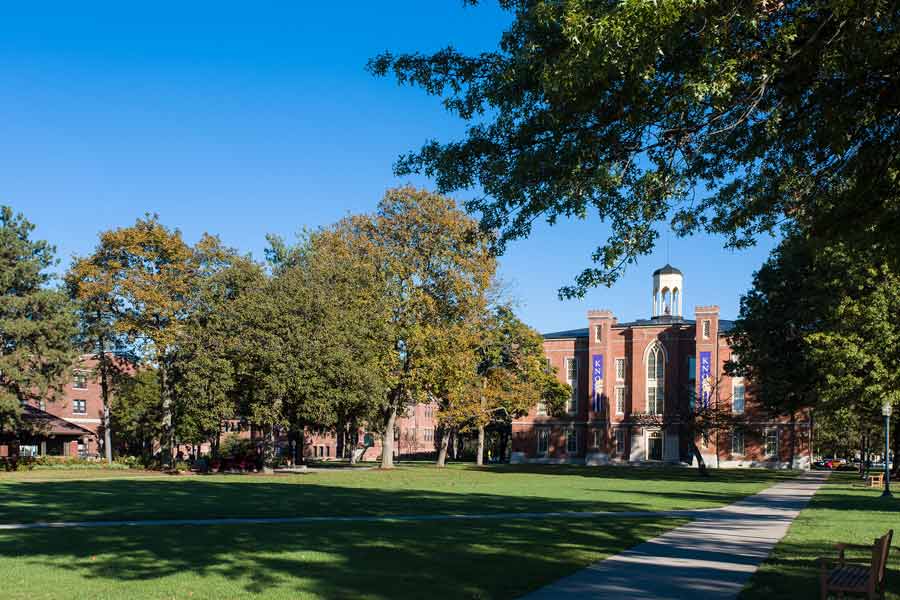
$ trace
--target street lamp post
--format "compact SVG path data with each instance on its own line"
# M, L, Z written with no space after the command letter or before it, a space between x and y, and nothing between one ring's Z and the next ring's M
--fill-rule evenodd
M882 408L882 413L884 418L885 440L884 465L884 489L881 497L886 498L891 498L892 494L890 490L890 462L889 458L890 446L890 441L889 437L890 429L890 419L892 411L892 407L890 401L884 401Z

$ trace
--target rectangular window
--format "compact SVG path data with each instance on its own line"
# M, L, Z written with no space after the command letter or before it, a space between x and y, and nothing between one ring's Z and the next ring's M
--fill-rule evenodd
M626 374L626 363L625 358L615 358L615 365L616 381L624 381Z
M545 400L542 399L537 402L537 416L547 416L548 412L547 411L547 405Z
M86 400L77 399L73 401L73 414L86 414Z
M711 324L710 320L703 320L702 325L702 335L703 339L709 339L711 332Z
M75 371L73 375L73 388L78 389L87 389L87 374L82 371Z
M734 414L743 414L745 405L745 390L743 381L737 379L733 384L732 405Z
M778 430L774 428L766 429L765 436L765 456L777 459L779 454L778 447L779 436L778 435Z
M594 329L595 333L595 341L597 342L601 342L602 340L602 325L598 324L597 324Z
M733 455L744 456L744 437L743 432L739 431L732 431L732 447L731 452Z
M572 387L572 395L568 404L568 413L576 413L578 409L578 392L577 388L578 374L578 363L575 357L566 358L566 363L567 383Z
M597 448L601 448L603 445L603 429L595 429L593 432L593 447Z
M625 404L626 390L624 386L617 386L615 389L615 406L617 415L623 415L625 412Z
M537 431L538 440L537 438L537 453L540 455L547 455L549 448L549 443L550 433L549 429L545 428L540 428Z
M577 454L579 446L579 430L575 429L569 429L567 432L566 441L567 453L572 454Z
M663 414L664 402L664 391L661 386L649 385L647 392L647 413L655 415L659 415Z
M625 455L625 430L620 428L615 431L616 450L616 454L621 457Z

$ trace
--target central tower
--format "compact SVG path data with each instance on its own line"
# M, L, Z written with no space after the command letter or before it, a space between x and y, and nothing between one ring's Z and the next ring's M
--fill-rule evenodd
M683 315L682 307L683 295L683 275L681 271L667 263L665 266L653 272L653 278L652 318L666 317L681 319Z

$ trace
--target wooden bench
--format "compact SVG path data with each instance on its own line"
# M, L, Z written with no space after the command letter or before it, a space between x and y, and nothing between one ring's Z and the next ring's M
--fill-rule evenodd
M884 472L882 471L877 474L873 475L869 475L868 480L869 478L869 487L883 487L884 483Z
M826 600L831 593L836 593L839 598L844 598L845 593L860 594L865 594L867 598L872 599L879 598L884 599L885 589L885 574L888 555L893 534L893 530L889 530L887 534L875 540L872 546L839 543L835 546L839 553L836 565L826 558L819 558L821 566L820 581L821 599ZM870 550L872 556L870 565L848 563L845 558L846 549L863 549Z

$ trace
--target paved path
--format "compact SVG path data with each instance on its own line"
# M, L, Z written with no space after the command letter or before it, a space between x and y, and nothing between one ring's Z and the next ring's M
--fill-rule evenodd
M745 583L767 557L774 546L786 533L792 521L827 478L829 473L812 472L797 479L774 486L729 506L704 512L692 522L589 567L526 596L524 600L603 598L636 600L693 599L735 599Z

